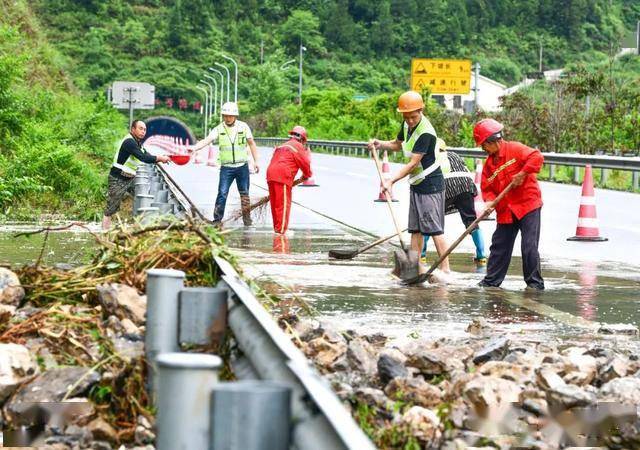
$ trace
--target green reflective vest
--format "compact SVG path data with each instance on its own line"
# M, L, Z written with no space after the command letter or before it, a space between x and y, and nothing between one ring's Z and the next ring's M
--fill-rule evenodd
M402 148L406 163L410 162L412 155L413 147L421 135L428 133L437 137L435 130L429 120L423 115L421 120L409 138L407 138L409 127L405 121L403 125L403 137ZM441 159L438 158L439 152L439 145L436 145L436 158L435 163L425 169L419 163L411 172L408 180L411 185L416 185L422 182L426 176L440 167Z
M119 165L118 160L120 149L125 140L132 138L137 144L137 141L130 133L121 140L116 148L112 166L120 170L124 173L135 177L138 166L142 163L134 155L130 155L124 163ZM141 145L141 149L144 153L146 151Z
M216 127L218 134L219 156L219 161L221 165L241 163L244 163L248 161L247 145L247 137L245 129L238 124L233 127L227 127L223 122Z

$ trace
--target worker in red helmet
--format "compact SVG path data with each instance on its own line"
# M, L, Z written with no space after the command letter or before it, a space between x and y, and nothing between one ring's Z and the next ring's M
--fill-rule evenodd
M485 202L493 201L513 180L515 186L495 208L497 216L497 226L492 238L486 275L479 285L486 287L499 287L506 276L511 259L513 248L517 234L521 233L521 249L523 264L523 276L528 288L538 290L544 290L544 283L541 273L538 247L539 243L542 201L540 188L536 176L543 166L543 157L539 150L531 148L521 143L503 140L503 125L493 119L483 119L476 124L473 132L474 140L488 155L482 172L481 189Z
M284 234L288 229L291 205L291 195L294 178L300 169L304 180L312 177L310 156L310 152L305 145L307 141L307 132L305 128L298 125L289 132L290 139L280 146L276 147L267 170L267 179L274 231L279 234Z

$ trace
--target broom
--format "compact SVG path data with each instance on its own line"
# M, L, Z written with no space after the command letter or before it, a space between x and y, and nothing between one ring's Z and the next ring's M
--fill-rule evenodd
M258 216L264 215L266 210L266 206L269 202L271 196L267 195L250 205L249 210L250 213L255 211ZM222 221L222 225L223 224L234 221L242 217L243 214L242 209L239 209L230 214L227 218ZM304 180L303 178L299 178L293 182L292 187L301 184Z

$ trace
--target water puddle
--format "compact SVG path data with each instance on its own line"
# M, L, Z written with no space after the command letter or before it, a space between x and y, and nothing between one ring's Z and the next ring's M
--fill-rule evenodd
M613 270L609 266L603 271L595 264L564 269L555 264L542 263L547 290L541 293L526 291L521 275L521 258L514 258L502 289L483 289L476 286L483 276L473 262L471 255L453 254L450 264L456 273L448 286L427 284L413 287L402 287L390 273L392 253L389 245L375 248L351 260L341 261L328 259L328 251L333 248L363 245L366 241L341 228L309 223L302 227L294 228L292 236L278 237L267 227L239 229L228 236L229 245L235 249L249 275L284 297L301 295L318 311L319 317L342 328L371 333L379 331L396 338L423 336L434 337L452 337L464 335L467 326L474 318L484 317L500 330L525 338L564 337L578 338L595 326L595 322L640 324L638 313L640 284L637 280L612 277ZM435 260L433 252L428 257Z

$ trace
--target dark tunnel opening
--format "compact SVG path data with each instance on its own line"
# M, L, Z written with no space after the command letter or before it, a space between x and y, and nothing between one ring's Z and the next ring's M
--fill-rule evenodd
M183 122L173 117L167 116L159 116L155 117L151 117L145 120L147 128L147 132L145 140L154 135L163 135L175 137L186 140L188 144L195 144L196 140L195 136L188 126Z

